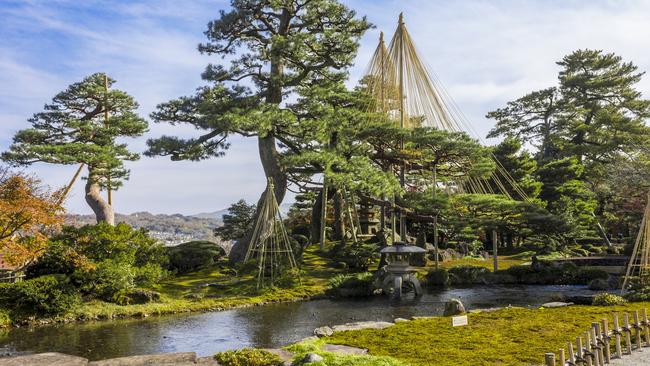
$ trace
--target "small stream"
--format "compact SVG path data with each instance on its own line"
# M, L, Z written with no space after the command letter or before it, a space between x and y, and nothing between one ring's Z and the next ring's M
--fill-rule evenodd
M389 321L399 317L441 315L444 308L444 302L451 298L460 298L468 309L485 308L508 305L534 307L556 299L562 295L584 295L593 294L584 286L483 286L477 287L428 290L422 298L390 302L384 297L336 300L320 300L269 305L216 312L172 315L133 320L103 321L17 328L0 330L0 353L6 355L24 353L57 352L81 356L93 360L135 355L168 352L195 352L201 357L223 350L247 347L280 347L312 335L313 329L325 325L333 325L356 321L380 320Z

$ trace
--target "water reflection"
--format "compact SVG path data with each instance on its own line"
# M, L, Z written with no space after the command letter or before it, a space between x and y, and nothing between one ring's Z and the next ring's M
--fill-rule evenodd
M10 329L0 333L0 353L40 352L53 351L82 356L93 360L139 354L194 351L203 356L224 350L251 346L260 347L278 347L294 342L311 335L314 328L325 325L332 325L355 321L378 320L390 321L398 317L407 318L414 316L441 315L445 301L450 298L460 298L469 309L511 305L520 306L535 306L554 299L563 294L582 295L592 293L584 287L564 286L494 286L488 287L460 288L430 291L418 299L411 298L397 302L389 302L386 298L378 297L365 299L323 300L237 309L229 311L198 314L185 314L150 318L139 320L124 320Z

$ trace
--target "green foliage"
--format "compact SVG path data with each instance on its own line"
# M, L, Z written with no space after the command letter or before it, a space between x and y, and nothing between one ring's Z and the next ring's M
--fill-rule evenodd
M227 366L278 366L282 365L282 361L280 360L279 356L264 350L248 348L243 349L220 352L214 355L214 357L220 365Z
M245 200L241 199L228 208L228 213L223 215L223 226L214 229L214 234L225 240L237 241L241 239L253 229L254 222L253 218L256 210L256 206L247 204Z
M13 312L26 315L52 316L62 314L70 310L80 303L81 299L77 290L73 287L65 276L59 275L47 275L36 278L9 284L8 283L0 284L0 301L5 308L9 309Z
M362 272L364 273L350 274L346 275L342 274L332 277L329 281L330 291L327 291L333 295L343 297L366 296L372 296L375 289L373 285L374 277L372 273L368 272Z
M406 366L406 364L391 357L368 355L347 355L331 352L323 351L322 347L325 343L323 339L310 340L310 339L286 347L286 349L294 354L294 360L301 360L309 353L314 353L323 357L323 361L314 363L304 364L311 366Z
M160 301L160 293L154 291L143 289L131 289L127 290L121 290L113 295L113 302L119 305L123 305L144 304Z
M329 254L337 263L344 263L346 267L354 271L363 272L367 271L370 266L377 257L378 259L378 246L375 244L371 244L359 242L360 243L354 243L349 245L341 244L332 247Z
M61 242L51 242L43 255L39 257L37 261L29 265L25 270L25 276L29 279L51 274L57 274L70 275L78 270L89 269L92 267L92 262L83 255Z
M74 280L79 286L81 291L106 301L113 301L115 295L125 290L131 289L135 287L135 272L132 266L125 265L120 261L108 259L101 262L92 270L88 271L80 271L72 275Z
M477 266L462 265L464 266L451 267L448 271L450 279L453 284L475 284L483 276L489 272L488 268Z
M180 274L192 272L204 268L210 267L226 254L224 249L217 244L209 241L193 241L181 244L176 246L167 248L169 259L169 269Z
M443 268L433 269L428 272L425 277L427 286L448 286L451 282L450 274L448 270Z
M537 266L523 265L513 266L502 272L512 276L514 282L519 284L540 285L567 285L571 284L576 285L586 285L595 280L608 280L609 274L603 270L578 267L573 264L564 264L560 266L552 265L541 260Z
M632 302L650 301L650 286L645 286L637 284L628 289L628 290L624 295L624 298L629 301Z
M614 294L606 293L601 293L594 296L592 304L595 306L611 306L622 305L626 303L626 299L620 296Z

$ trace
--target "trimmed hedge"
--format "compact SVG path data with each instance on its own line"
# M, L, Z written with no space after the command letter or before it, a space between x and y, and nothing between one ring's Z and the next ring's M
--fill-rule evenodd
M200 269L212 266L221 258L226 254L225 250L216 243L208 241L192 241L167 248L167 252L169 259L169 269L178 273L182 274L196 271Z
M4 308L11 309L11 311L22 315L35 315L50 316L62 314L71 309L80 303L81 298L77 290L73 287L65 276L59 275L47 275L33 279L12 283L6 283L0 284L0 302Z

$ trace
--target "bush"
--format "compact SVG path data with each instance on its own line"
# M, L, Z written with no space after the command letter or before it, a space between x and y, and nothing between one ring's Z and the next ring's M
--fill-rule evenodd
M374 244L355 243L350 245L338 245L332 248L330 254L336 262L345 263L348 268L355 271L366 272L372 263L374 259L378 257L378 246Z
M143 289L134 289L130 290L123 290L115 294L113 297L114 302L120 305L143 304L160 301L160 293L154 291Z
M368 272L348 275L341 274L334 277L329 280L330 291L328 291L331 295L344 297L365 296L371 296L374 292L374 288L373 284L374 280L373 274Z
M456 284L472 284L476 283L479 278L485 274L490 273L488 269L483 267L477 266L463 265L465 266L459 266L449 269L449 274L451 279L451 283Z
M637 285L632 286L624 296L627 301L633 302L650 301L650 287Z
M71 286L67 278L61 275L47 275L36 278L10 284L0 284L0 301L4 307L23 315L38 315L51 316L65 313L77 305L80 301L80 296L73 286Z
M50 243L50 245L42 256L35 262L28 266L25 270L25 275L27 279L35 278L41 276L52 274L60 274L69 275L78 270L88 270L93 267L93 263L84 256L78 253L70 247L58 242Z
M169 260L169 269L181 274L195 271L203 268L210 267L226 254L224 249L217 244L209 241L192 241L173 247L166 248Z
M275 279L274 285L281 288L288 288L293 287L300 284L301 275L302 275L300 268L293 268L291 269L287 269L282 272L279 277Z
M114 301L116 295L121 292L135 287L135 272L133 267L124 265L117 261L111 260L105 260L97 265L96 269L86 272L78 271L73 275L73 279L79 286L82 292L96 297L106 301Z
M606 290L609 288L609 284L607 280L601 279L594 279L588 283L588 288L593 291L601 291Z
M574 277L573 284L578 284L585 285L589 284L593 280L599 279L607 281L609 279L609 275L606 271L598 269L588 268L579 268Z
M151 287L155 285L167 277L168 277L169 273L157 264L147 264L140 267L134 267L134 285L142 287Z
M426 275L426 284L429 286L445 286L449 285L450 281L450 276L448 271L443 268L438 269L433 269L429 271Z
M622 305L628 302L623 297L616 295L608 293L601 293L596 295L593 299L592 305L599 306L609 306Z
M244 348L244 349L221 352L214 355L214 357L220 365L225 366L279 366L283 364L278 355L272 353L267 351L258 349Z

